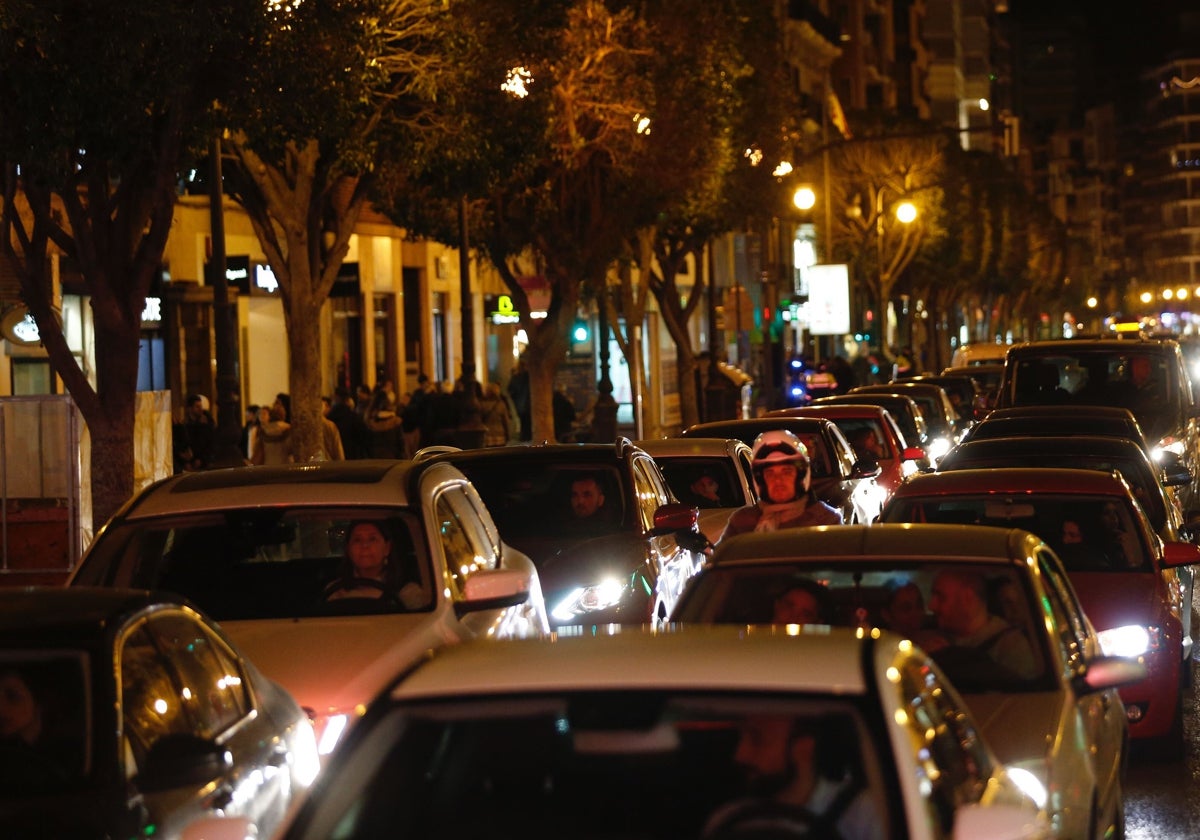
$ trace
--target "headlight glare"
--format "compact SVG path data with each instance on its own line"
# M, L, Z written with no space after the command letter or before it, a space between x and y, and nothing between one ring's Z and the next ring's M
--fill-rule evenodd
M1134 658L1158 649L1161 643L1161 631L1157 626L1128 625L1099 631L1097 635L1103 654Z
M574 589L554 607L550 614L559 622L567 622L582 614L604 610L613 607L619 603L625 591L624 583L615 578L607 578L593 585Z

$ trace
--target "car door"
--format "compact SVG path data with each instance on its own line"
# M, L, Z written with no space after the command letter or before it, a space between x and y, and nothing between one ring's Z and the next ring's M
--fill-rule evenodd
M697 572L703 561L703 556L684 549L672 534L656 535L651 533L654 526L654 515L659 507L674 500L657 466L649 456L635 455L631 466L639 526L646 542L649 559L656 570L654 616L663 620L671 612L688 579Z
M288 773L277 771L286 761L286 748L270 729L270 719L256 712L248 680L236 657L207 627L182 610L166 610L148 615L121 639L117 662L121 681L119 701L126 775L142 794L151 819L167 837L191 820L218 810L226 814L246 816L268 832L281 819L287 804Z
M1066 666L1063 676L1068 683L1073 675L1081 672L1091 657L1101 655L1100 646L1061 564L1044 550L1038 554L1038 566L1046 594L1046 606L1051 612L1055 624L1057 644ZM1125 711L1116 687L1089 693L1074 699L1082 730L1093 756L1093 772L1101 801L1114 791L1113 785L1119 783L1126 730Z

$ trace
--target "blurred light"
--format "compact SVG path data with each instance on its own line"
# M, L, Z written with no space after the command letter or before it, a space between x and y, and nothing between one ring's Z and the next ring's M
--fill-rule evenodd
M1008 774L1012 781L1036 803L1039 809L1044 808L1047 801L1047 791L1045 786L1033 772L1021 767L1008 767Z
M1090 308L1096 308L1098 305L1098 299L1094 296L1089 296L1085 304Z
M793 202L796 207L801 210L810 210L815 204L816 196L814 190L808 186L801 186L795 192L793 196Z
M756 166L760 164L763 158L762 150L752 147L745 150L744 155L750 162L752 166Z
M978 101L978 105L981 111L985 112L989 110L990 106L989 101L985 98L980 98Z
M781 161L773 171L773 175L778 178L785 176L793 171L793 168L791 163L787 161Z
M1141 302L1147 304L1151 302L1153 298L1152 293L1148 292L1143 292L1140 296Z
M1175 293L1176 299L1181 300L1185 300L1188 298L1189 292L1187 288L1180 287Z
M1169 289L1164 289L1162 292L1163 299L1168 300L1172 300L1174 295L1173 290Z
M505 82L500 86L501 90L519 98L525 98L529 94L528 87L532 80L531 72L522 66L509 69Z
M905 201L896 206L895 214L897 219L904 224L908 224L915 220L917 216L917 208L910 202Z
M1137 657L1160 647L1160 628L1135 625L1127 625L1100 631L1097 635L1103 653L1112 656Z
M636 132L639 134L647 135L651 132L650 125L650 118L640 114L634 115L634 121L636 125Z

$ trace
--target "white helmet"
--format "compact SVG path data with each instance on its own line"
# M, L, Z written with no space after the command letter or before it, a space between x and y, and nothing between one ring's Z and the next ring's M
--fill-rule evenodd
M798 468L795 494L800 495L805 492L804 484L805 474L810 464L810 458L806 447L794 433L785 429L764 432L758 435L752 447L752 470L757 486L760 498L767 499L766 488L762 473L766 467L783 464L795 464Z

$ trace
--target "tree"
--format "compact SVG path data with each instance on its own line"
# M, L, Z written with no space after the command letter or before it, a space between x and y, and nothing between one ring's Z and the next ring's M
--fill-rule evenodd
M134 491L134 419L141 317L149 287L159 272L176 200L178 173L212 133L211 103L239 84L236 74L257 42L260 3L240 0L198 4L176 0L122 6L118 14L110 3L87 0L7 0L0 8L0 153L6 173L0 251L19 277L23 298L35 318L52 367L78 406L91 436L92 523L104 523ZM83 370L67 342L56 310L50 267L53 252L78 271L92 302L96 370Z
M246 211L281 290L289 355L289 391L292 397L296 457L301 461L321 457L320 314L349 249L350 236L378 180L402 177L388 171L411 168L423 144L435 145L443 125L434 104L446 66L441 40L447 12L442 0L348 0L339 3L295 2L277 4L270 8L268 34L258 49L248 84L224 103L225 131L221 145L233 164L226 169L226 190Z
M524 359L530 378L533 439L554 440L551 404L554 375L568 348L568 334L586 286L596 290L623 249L623 238L631 223L631 161L643 141L638 116L648 113L652 102L643 67L652 52L644 25L630 9L610 10L598 0L565 3L549 0L517 4L506 0L464 0L454 5L452 41L458 77L447 97L460 130L457 139L427 150L422 173L411 182L394 181L384 205L396 222L456 244L446 225L449 203L468 197L473 243L489 258L515 299L529 342ZM545 318L531 319L526 287L535 281L551 290ZM419 201L441 203L441 209L415 206Z

